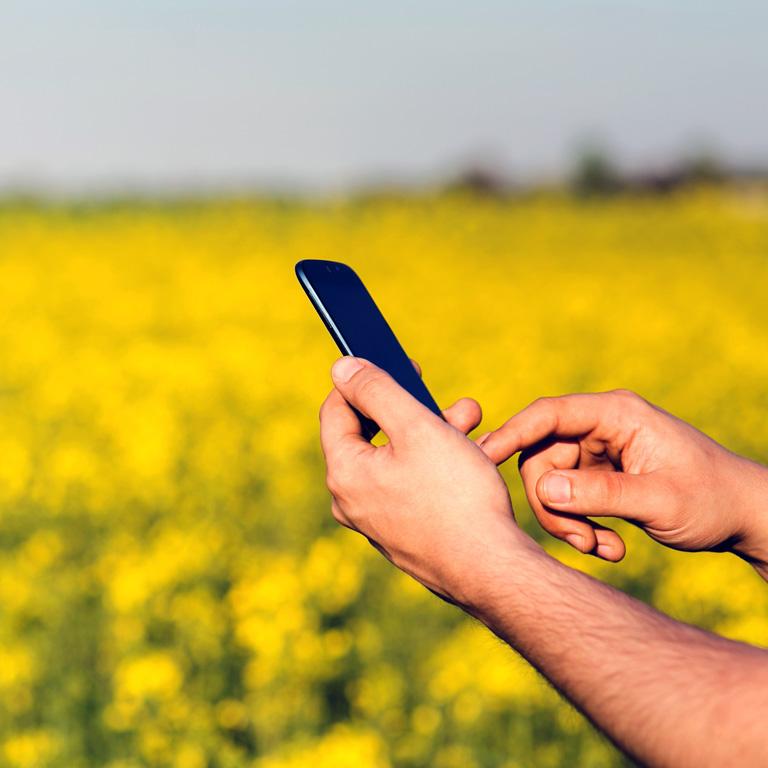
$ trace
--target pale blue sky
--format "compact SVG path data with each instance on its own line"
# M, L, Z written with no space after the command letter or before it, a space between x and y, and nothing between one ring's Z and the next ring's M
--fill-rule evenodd
M242 184L337 188L373 178L433 179L471 160L495 161L517 174L554 173L563 168L579 138L602 136L628 163L659 163L696 145L711 145L735 161L768 160L768 3L763 0L700 1L526 2L427 0L413 2L237 0L92 0L5 0L0 11L0 186L26 181L69 189L117 185Z

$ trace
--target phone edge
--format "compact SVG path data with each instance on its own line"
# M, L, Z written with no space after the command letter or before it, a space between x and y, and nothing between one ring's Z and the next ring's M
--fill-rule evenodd
M295 273L305 293L314 307L330 334L342 354L352 356L353 354L349 346L338 328L333 321L329 313L314 289L303 267L304 259L295 265Z
M407 358L410 358L368 290L366 285L352 268L345 264L328 260L316 259L305 259L295 263L294 270L300 284L339 349L343 355L354 356L354 354L317 294L304 270L304 264L308 262L340 265L352 271L360 282L363 288L380 314L385 324ZM437 402L428 387L423 385L426 392L435 408L425 403L421 404L445 422L445 417ZM375 423L358 413L361 421L376 425Z
M304 271L303 264L305 260L297 262L294 269L299 282L332 338L343 355L353 356L352 351L335 324L312 286L311 282ZM380 429L377 423L364 415L357 409L351 406L359 420L363 436L369 441L378 433Z

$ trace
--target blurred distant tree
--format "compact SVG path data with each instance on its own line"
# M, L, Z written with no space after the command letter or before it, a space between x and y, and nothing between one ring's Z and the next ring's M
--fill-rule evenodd
M466 168L447 184L447 190L452 191L469 193L481 197L502 197L509 193L511 186L508 181L500 171L486 166L474 165Z
M578 154L571 177L570 186L575 195L582 197L592 197L607 196L615 194L621 190L623 186L620 171L606 150L597 145L591 145L586 147Z
M702 152L691 155L683 160L680 166L680 175L685 183L694 185L707 184L717 184L723 182L726 178L727 174L722 164L714 154L709 152Z

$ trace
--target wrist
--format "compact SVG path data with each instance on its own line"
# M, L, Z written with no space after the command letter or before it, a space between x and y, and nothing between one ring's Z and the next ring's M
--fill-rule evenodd
M739 512L741 519L740 529L731 548L734 553L752 564L764 578L768 578L768 468L747 459L740 458L740 464L738 478L738 491L734 502L739 505Z
M513 522L509 527L497 533L465 570L461 588L457 593L458 601L463 609L492 629L500 607L508 604L510 596L514 597L521 593L525 580L531 577L533 564L539 559L548 557L540 546Z

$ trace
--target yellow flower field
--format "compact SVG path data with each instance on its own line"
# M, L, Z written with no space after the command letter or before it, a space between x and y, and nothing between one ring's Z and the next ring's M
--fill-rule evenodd
M327 390L335 348L294 279L293 264L304 257L349 261L360 273L441 403L469 394L481 401L490 428L540 395L629 386L738 451L768 462L768 197L702 190L667 198L578 203L557 196L505 202L446 196L301 204L252 200L40 206L5 202L0 213L0 765L208 768L341 768L623 765L621 757L509 650L468 619L392 569L368 544L331 521L317 436L317 409ZM559 558L612 582L678 617L760 645L768 642L768 589L746 564L726 555L689 555L667 552L625 525L629 554L618 566L583 557L539 533L522 496L513 461L505 469L521 524Z

